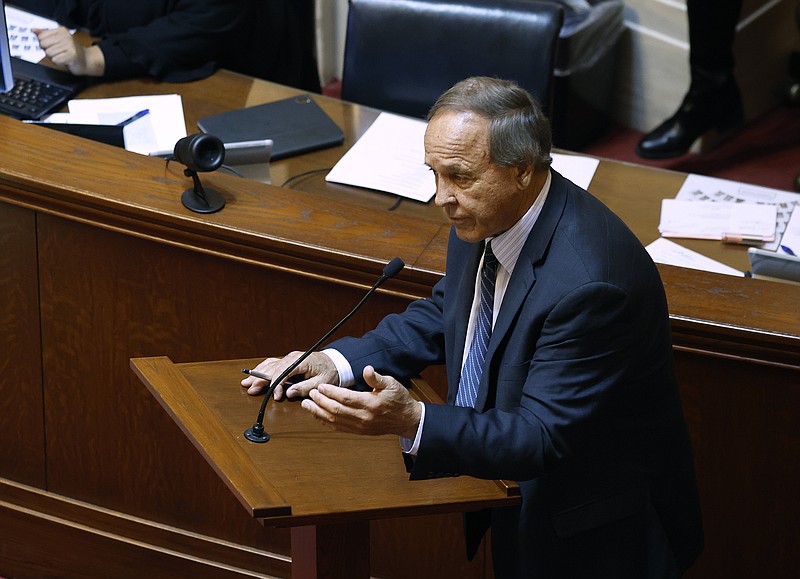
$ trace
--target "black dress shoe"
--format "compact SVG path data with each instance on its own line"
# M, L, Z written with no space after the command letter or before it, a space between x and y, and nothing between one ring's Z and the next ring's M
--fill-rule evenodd
M722 134L730 134L742 126L744 117L741 95L733 80L716 89L699 94L689 91L677 112L641 139L636 148L637 155L649 159L665 159L680 156L686 153L698 137L713 129Z

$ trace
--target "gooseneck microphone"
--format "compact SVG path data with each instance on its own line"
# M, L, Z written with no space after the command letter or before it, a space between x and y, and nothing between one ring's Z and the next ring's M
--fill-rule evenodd
M384 267L382 274L375 283L365 294L353 309L313 345L277 377L273 378L270 385L265 394L256 421L253 426L244 431L244 435L249 441L257 443L264 443L270 440L270 436L264 429L263 422L267 403L279 383L283 380L303 361L357 312L369 297L387 280L393 277L403 269L406 264L397 256ZM251 374L251 370L243 369L243 373ZM252 375L263 376L252 372Z

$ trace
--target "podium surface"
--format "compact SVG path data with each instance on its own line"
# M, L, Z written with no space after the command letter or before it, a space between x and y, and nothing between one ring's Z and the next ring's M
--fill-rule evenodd
M336 548L341 551L341 536L350 535L355 539L343 559L342 576L353 577L360 557L368 572L368 520L380 518L464 511L519 504L518 488L512 483L463 477L410 481L404 467L397 435L363 436L332 431L300 407L299 400L268 401L263 424L272 438L265 444L251 443L242 434L256 419L262 398L250 396L238 384L242 376L240 369L258 365L259 359L173 364L168 357L132 358L131 365L136 374L248 511L266 525L304 527L305 531L292 535L293 576L312 576L316 573L295 573L295 558L299 566L319 556L331 557L331 544L326 540L311 541L312 548L298 551L294 543L307 544L304 533L315 532L312 526L331 525L340 532L324 534L340 543ZM435 394L416 382L411 391L428 402Z

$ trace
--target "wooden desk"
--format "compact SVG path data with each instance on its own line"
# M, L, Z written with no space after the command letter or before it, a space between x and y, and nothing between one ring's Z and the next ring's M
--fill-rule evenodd
M398 460L397 436L361 436L330 431L290 399L271 403L265 408L264 423L273 437L265 444L253 444L244 438L242 425L252 424L262 400L248 395L244 390L222 387L242 368L253 368L261 359L239 360L175 365L166 357L131 359L133 370L248 511L267 525L292 527L292 578L317 578L366 579L370 578L369 521L381 518L465 511L520 504L519 488L513 483L463 477L410 481L402 461ZM413 381L410 391L420 400L441 405L442 401L423 381Z
M349 323L347 334L363 333L385 314L403 309L410 299L426 296L443 271L448 227L438 208L406 200L392 212L393 196L324 183L324 172L295 181L291 190L216 173L203 176L203 181L226 194L226 209L208 217L188 212L179 201L189 183L178 166L0 117L0 290L5 298L0 305L0 543L4 551L0 575L59 573L77 567L105 576L288 576L289 535L285 530L264 528L248 516L128 369L129 358L166 355L176 362L264 356L312 343L352 307L389 259L400 255L408 266ZM695 450L706 524L707 546L691 577L782 576L797 566L799 500L792 484L800 478L800 430L795 409L800 408L800 324L797 287L662 266L672 319L676 360ZM464 559L459 516L440 515L406 520L389 519L372 524L372 572L377 576L486 577L487 553L469 565ZM176 86L133 80L89 88L83 97L181 92L190 133L198 117L288 96L298 91L222 71L206 80ZM621 215L645 244L655 239L659 200L677 193L684 175L603 160L589 189ZM377 111L315 96L348 136L343 146L274 163L271 174L276 184L307 170L331 167L377 115ZM734 267L746 268L743 252L707 241L690 245ZM442 395L441 372L425 374Z

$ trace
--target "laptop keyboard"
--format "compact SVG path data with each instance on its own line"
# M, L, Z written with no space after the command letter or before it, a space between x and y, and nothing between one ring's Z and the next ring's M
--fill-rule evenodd
M0 93L0 111L13 117L24 119L38 119L66 96L69 91L64 88L39 80L24 78L19 78L15 76L13 89L5 93Z

